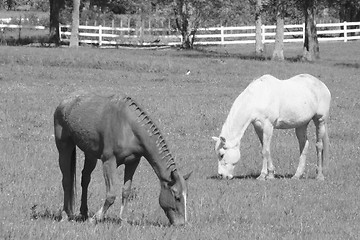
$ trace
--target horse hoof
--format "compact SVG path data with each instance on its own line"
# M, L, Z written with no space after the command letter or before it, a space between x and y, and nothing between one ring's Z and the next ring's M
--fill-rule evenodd
M97 220L95 216L93 216L93 217L88 219L88 220L91 224L96 225L98 221Z
M80 221L84 221L83 222L87 220L88 219L88 215L86 214L81 214L78 216L78 220Z
M317 175L316 179L320 181L324 181L325 180L324 175L320 174L322 175Z
M64 221L68 220L68 217L66 213L65 212L61 212L60 217L60 222L64 222Z
M74 215L70 215L70 216L63 211L61 214L60 219L59 221L62 222L66 222L64 221L68 222L71 222L75 220L75 216Z
M265 175L261 174L260 176L256 178L258 180L265 181L266 179Z
M124 218L120 217L120 219L121 225L128 224L128 222L127 218Z
M300 175L296 175L296 174L292 177L290 178L296 180L304 179L306 177L302 174Z
M275 179L275 175L274 171L270 171L269 169L269 172L267 176L266 175L266 179L270 180Z

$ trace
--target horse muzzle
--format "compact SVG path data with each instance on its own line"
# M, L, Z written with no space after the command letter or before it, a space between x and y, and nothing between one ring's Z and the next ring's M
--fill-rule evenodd
M218 173L220 174L217 175L218 179L221 179L230 180L234 178L233 175L227 175Z

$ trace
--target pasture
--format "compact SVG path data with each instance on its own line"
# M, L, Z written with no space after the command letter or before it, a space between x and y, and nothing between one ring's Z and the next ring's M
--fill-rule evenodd
M0 239L242 239L358 239L360 235L360 158L360 105L359 101L360 83L360 42L342 43L320 43L321 60L313 64L298 62L297 57L301 52L301 44L285 45L286 62L274 62L266 60L256 60L251 56L252 45L205 48L200 50L184 51L172 49L152 51L142 50L80 48L76 50L65 48L0 47ZM119 218L122 185L118 186L118 198L108 212L104 221L95 225L85 222L58 222L63 199L61 183L61 176L53 134L53 113L62 98L77 89L94 90L99 88L126 93L133 97L146 110L162 132L182 174L194 171L189 181L188 224L183 227L168 226L168 221L158 203L159 183L155 174L145 159L141 161L134 178L130 201L125 212L126 221L121 222ZM218 180L215 176L217 172L217 159L214 153L212 136L218 135L234 100L252 80L264 74L271 74L282 80L301 73L309 73L322 80L332 92L332 101L329 124L330 158L323 183L314 179L316 162L314 124L309 124L308 135L310 143L304 180L292 180L288 178L295 173L299 155L298 144L293 130L275 130L272 143L272 154L277 178L271 181L258 181L254 178L260 174L261 164L260 143L252 127L247 130L241 145L242 160L237 164L234 180ZM102 205L105 193L101 162L97 163L89 188L89 212L94 213ZM77 150L77 194L76 211L79 212L81 188L79 180L84 158L81 152ZM122 183L123 165L117 170ZM267 46L267 57L271 54L271 46Z

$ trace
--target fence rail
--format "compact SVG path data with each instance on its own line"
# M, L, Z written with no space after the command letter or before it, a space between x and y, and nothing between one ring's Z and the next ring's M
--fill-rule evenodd
M44 30L47 28L43 26L34 26L24 25L8 24L0 24L0 30L3 31L3 29L7 28L14 29L29 29L40 30Z
M101 46L106 45L136 44L143 45L177 45L182 43L182 37L176 30L169 28L149 28L141 29L126 27L86 26L79 26L79 40L81 43L94 44ZM255 43L255 26L222 27L214 27L197 29L194 42L195 45L216 45L239 44ZM360 39L360 22L345 22L341 23L321 23L316 25L318 37L319 41L347 41ZM305 24L298 24L294 25L284 25L284 42L303 42L305 33ZM271 43L275 41L275 36L276 26L272 25L262 25L262 39L263 43ZM63 42L68 42L71 35L71 25L59 25L60 40ZM18 29L26 28L35 29L46 29L42 26L26 26L10 24L0 24L0 30L2 31L7 28Z
M79 41L83 43L103 45L130 44L153 45L151 44L177 45L182 42L182 38L180 34L173 29L165 28L152 28L144 29L107 27L101 26L79 26ZM255 26L242 26L238 27L214 27L197 29L194 45L210 45L214 44L219 45L255 43ZM360 22L344 22L342 23L323 23L315 25L317 26L318 41L346 41L360 39ZM284 42L303 42L305 33L305 24L300 24L296 25L284 25ZM276 26L272 25L262 25L262 39L263 43L271 43L275 41L275 36ZM71 25L60 25L60 38L62 42L68 42L71 35L70 29Z

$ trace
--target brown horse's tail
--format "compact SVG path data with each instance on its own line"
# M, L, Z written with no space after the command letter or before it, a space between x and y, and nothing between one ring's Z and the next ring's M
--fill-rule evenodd
M70 205L70 209L74 209L75 204L76 192L76 147L74 147L71 157L70 169L71 183L70 201L71 207Z

